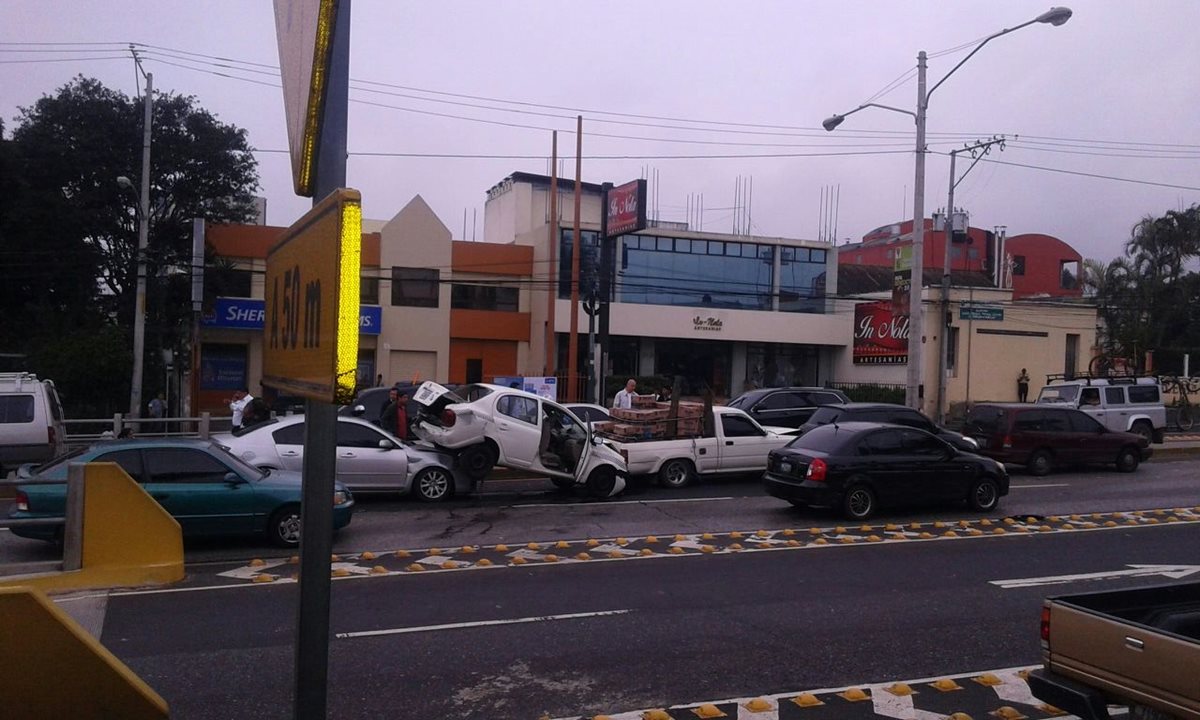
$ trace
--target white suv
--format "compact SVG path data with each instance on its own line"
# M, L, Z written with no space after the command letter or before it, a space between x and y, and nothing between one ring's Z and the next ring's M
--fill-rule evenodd
M1054 379L1040 391L1037 403L1064 404L1078 409L1093 417L1111 430L1134 432L1155 443L1162 443L1166 424L1166 411L1163 403L1161 387L1156 377L1129 377Z
M39 381L35 374L23 373L0 373L0 478L9 470L26 463L42 463L63 453L65 449L65 433L62 408L53 382L49 380Z

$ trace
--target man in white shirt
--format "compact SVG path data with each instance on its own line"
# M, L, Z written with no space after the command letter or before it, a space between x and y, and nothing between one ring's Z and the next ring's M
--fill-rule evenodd
M249 394L248 389L240 389L234 392L234 398L229 404L232 415L232 425L233 429L242 429L243 421L244 410L254 398Z
M614 398L612 408L632 409L632 398L636 393L636 379L628 379L624 389L617 392Z

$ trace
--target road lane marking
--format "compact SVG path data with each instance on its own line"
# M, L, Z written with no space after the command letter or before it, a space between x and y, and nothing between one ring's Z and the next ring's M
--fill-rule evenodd
M608 501L603 503L604 506L627 504L648 504L671 503L705 502L714 501L727 501L737 499L733 497L714 497L712 498L688 498L666 499L638 500ZM506 508L562 507L566 506L577 507L587 507L575 504L567 503L529 503L527 504L510 505Z
M1007 589L1064 584L1081 581L1114 579L1121 577L1138 577L1159 575L1174 579L1181 579L1200 571L1200 565L1127 564L1132 569L1067 575L989 581L989 583Z
M614 616L629 613L631 609L616 610L537 616L510 619L466 622L397 628L382 630L360 631L335 634L335 638L344 639L427 632L458 629L519 624L539 622L569 620L596 617Z
M1042 488L1065 487L1070 487L1070 483L1060 483L1056 484L1011 484L1009 489L1026 488Z

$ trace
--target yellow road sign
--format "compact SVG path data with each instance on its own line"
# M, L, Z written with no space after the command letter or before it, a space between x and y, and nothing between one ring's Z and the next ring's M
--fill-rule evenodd
M361 194L355 189L340 189L332 193L288 229L267 255L266 270L263 384L294 395L337 404L351 401L356 381L359 329L361 246Z

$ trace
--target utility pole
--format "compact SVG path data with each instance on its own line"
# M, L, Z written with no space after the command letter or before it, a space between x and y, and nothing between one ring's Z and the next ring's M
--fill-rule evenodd
M926 145L926 113L928 102L926 90L926 51L920 51L918 55L918 71L916 121L915 183L913 201L913 218L909 320L908 329L906 403L909 407L921 409L923 323L922 319L925 163Z
M146 84L145 88L143 142L140 200L134 324L133 357L129 414L131 418L140 418L142 405L142 386L144 367L145 324L147 275L146 254L148 245L151 142L153 99L153 73L145 73ZM140 64L135 53L134 57L140 71Z
M993 145L1000 145L1002 150L1007 138L995 137L989 141L980 141L960 149L951 151L948 197L945 216L943 269L941 285L941 323L936 406L934 415L940 423L945 423L948 412L946 405L946 396L947 374L949 363L949 334L951 329L950 306L951 262L951 246L953 234L953 213L954 191L956 186L990 150ZM970 152L974 161L963 174L963 178L956 179L955 165L957 154L962 152ZM979 150L983 151L977 156Z
M566 397L574 402L580 400L578 364L578 316L580 296L580 266L583 244L581 234L581 193L582 115L577 117L576 144L576 159L572 259L570 316L568 358L568 387Z

